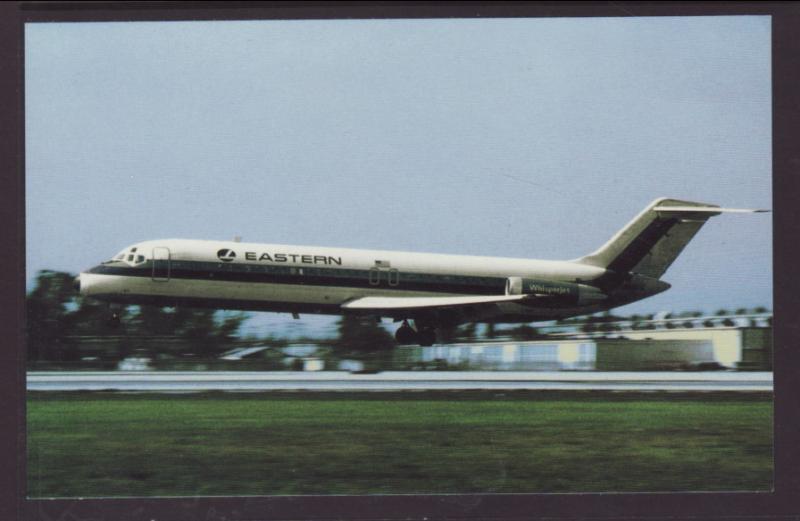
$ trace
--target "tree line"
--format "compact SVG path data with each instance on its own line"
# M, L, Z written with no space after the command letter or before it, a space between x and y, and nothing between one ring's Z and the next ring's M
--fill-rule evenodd
M119 358L123 358L137 348L134 344L136 338L165 336L182 338L192 345L195 353L201 357L215 356L231 347L236 341L241 325L248 318L245 313L227 314L223 315L212 309L169 308L153 306L128 306L119 309L119 323L109 320L110 312L107 304L80 295L73 288L74 274L45 270L38 273L34 289L26 297L26 328L28 360L77 361L85 351L87 339L100 340L105 345L118 344L116 351Z
M258 338L242 339L241 327L250 315L243 312L223 312L213 309L140 305L119 307L116 311L120 320L112 321L108 304L81 295L73 288L74 274L44 269L37 274L35 285L26 298L26 342L28 362L76 362L87 357L118 361L134 354L154 359L160 357L182 358L189 355L195 359L206 360L216 359L225 352L244 345L256 343L273 347L286 347L286 340L268 335ZM337 338L328 339L309 339L309 343L318 344L339 358L381 358L395 345L393 337L372 318L346 315L339 319ZM282 356L274 351L263 355L270 358L275 368L279 368Z
M119 324L113 324L108 304L82 296L73 288L74 274L59 271L43 270L38 273L34 288L27 294L26 311L27 357L29 362L49 361L73 362L87 356L118 360L137 353L150 357L184 357L188 355L200 359L217 359L222 353L247 343L282 347L288 344L287 340L268 335L258 338L242 339L241 326L250 316L246 313L181 307L129 306L119 308ZM335 358L386 358L396 344L392 335L375 318L349 315L344 315L339 319L336 338L306 340L325 349ZM556 322L586 332L615 330L614 322L628 320L635 324L653 319L654 315L617 316L607 313L563 320ZM458 326L438 328L438 343L466 342L497 337L500 333L491 322L480 329L475 322ZM545 336L540 330L527 324L502 329L502 337L520 341L535 340ZM763 313L767 308L759 307L752 310L741 308L732 312L722 309L715 312L717 316L750 312ZM692 318L704 315L699 310L672 315L666 318L686 318L689 325ZM273 353L264 356L279 356Z

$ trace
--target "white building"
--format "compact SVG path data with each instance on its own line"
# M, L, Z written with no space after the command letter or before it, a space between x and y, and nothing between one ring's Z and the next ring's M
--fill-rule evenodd
M452 368L498 370L659 370L714 368L771 370L772 328L717 327L697 329L674 329L614 332L614 338L581 338L567 337L533 341L503 341L400 348L397 352L401 362L412 365L416 363L427 367L444 366Z

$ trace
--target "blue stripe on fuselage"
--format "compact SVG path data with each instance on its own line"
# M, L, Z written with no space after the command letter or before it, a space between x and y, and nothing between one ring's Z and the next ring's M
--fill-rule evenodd
M426 291L476 295L493 295L504 294L506 278L400 272L398 285L388 285L388 271L381 271L380 284L370 284L369 271L341 268L277 266L239 263L225 263L170 260L169 277L175 279L207 281L211 280L260 283L358 288L374 288L409 291ZM136 266L132 266L119 262L99 265L89 270L88 273L150 278L153 274L152 261Z

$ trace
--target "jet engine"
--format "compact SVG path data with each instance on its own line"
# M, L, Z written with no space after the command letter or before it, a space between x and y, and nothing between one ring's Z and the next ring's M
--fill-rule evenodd
M593 304L605 300L608 296L598 288L584 284L567 282L539 280L520 277L509 277L506 281L506 295L531 295L531 299L542 299L555 304L568 306Z

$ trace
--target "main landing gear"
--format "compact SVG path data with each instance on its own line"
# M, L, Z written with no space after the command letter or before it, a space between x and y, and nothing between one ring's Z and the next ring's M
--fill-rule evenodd
M400 328L399 327L395 334L395 338L398 344L405 345L416 343L417 338L417 334L415 330L409 325L407 321L403 321L403 323Z
M422 327L417 331L409 325L407 320L404 320L400 328L395 332L395 337L399 345L407 345L417 343L421 346L432 346L436 341L436 335L434 327Z

